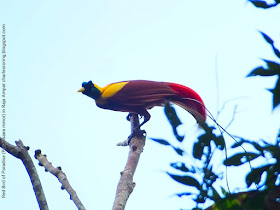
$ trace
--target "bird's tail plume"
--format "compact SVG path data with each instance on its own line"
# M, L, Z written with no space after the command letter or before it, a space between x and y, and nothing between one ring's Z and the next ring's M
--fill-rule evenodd
M175 104L178 105L186 110L192 114L197 121L198 123L207 121L206 120L206 111L204 103L200 96L193 90L192 89L182 85L174 83L170 83L170 87L176 92L178 93L176 97L172 98L170 101Z

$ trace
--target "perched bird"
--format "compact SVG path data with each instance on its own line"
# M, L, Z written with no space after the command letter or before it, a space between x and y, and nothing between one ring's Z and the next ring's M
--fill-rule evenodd
M206 118L206 113L205 106L200 96L195 91L188 87L176 83L160 82L141 80L134 80L130 81L123 81L110 84L102 88L92 83L92 81L82 83L82 88L77 92L80 92L95 100L97 106L104 109L133 113L138 114L144 117L144 121L140 124L139 128L146 123L150 119L150 115L147 110L156 106L163 106L169 101L185 109L199 122L205 122Z

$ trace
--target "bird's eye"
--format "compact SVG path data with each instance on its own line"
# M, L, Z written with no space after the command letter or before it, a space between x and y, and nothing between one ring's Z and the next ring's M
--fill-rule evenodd
M94 85L91 80L90 82L89 80L88 85L90 87L94 87Z

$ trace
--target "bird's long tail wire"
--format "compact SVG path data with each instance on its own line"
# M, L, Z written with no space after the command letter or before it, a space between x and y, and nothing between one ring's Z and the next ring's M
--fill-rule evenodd
M207 116L216 124L222 136L223 136L223 131L231 138L236 142L238 143L238 141L227 131L217 122L212 114L203 103L195 99L189 98L183 98L185 99L196 102L197 103L204 107L207 112ZM229 187L228 180L227 165L226 167L226 182L229 193L231 194L230 188ZM225 140L224 138L225 148L225 153L226 161L228 158L227 153L227 149ZM248 161L250 168L251 172L253 170L250 159L248 156ZM239 146L245 151L243 152L248 153L245 148L241 145ZM259 189L259 186L255 183L256 184L256 188Z

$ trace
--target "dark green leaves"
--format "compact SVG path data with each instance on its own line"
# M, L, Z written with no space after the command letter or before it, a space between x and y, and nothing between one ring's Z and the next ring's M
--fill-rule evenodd
M196 142L193 147L193 157L197 159L201 159L203 154L204 145L202 143Z
M178 141L182 142L184 138L184 136L180 136L177 131L177 127L182 124L176 113L174 108L169 104L171 103L167 103L164 109L165 115L166 115L171 126L172 126L173 132L175 136Z
M277 67L272 67L274 68L268 67L267 69L263 67L258 67L256 68L251 72L247 75L247 77L254 76L272 76L279 75L280 73L280 64L276 63L273 63L277 65Z
M280 58L280 53L278 49L274 46L274 42L269 36L262 32L260 32L266 41L270 44L274 51L275 55L279 58Z
M256 68L247 75L247 77L254 76L271 76L280 75L280 64L272 61L266 60L264 58L264 62L267 64L267 68L262 67L258 67Z
M260 156L260 154L250 152L244 153L246 152L242 153L236 154L229 158L224 161L224 164L227 166L238 166L250 161L251 161L256 158Z
M161 139L152 138L150 139L160 144L165 145L170 145L170 143L168 141Z
M242 139L240 141L232 145L231 148L235 148L242 145L243 143L247 143L253 145L251 146L255 146L253 147L260 152L263 157L264 155L264 147L262 146L258 143L253 141Z
M179 197L192 195L194 193L183 192L185 193L181 193L175 194Z
M248 74L247 77L254 76L278 76L278 81L277 79L276 85L273 89L269 89L269 90L273 95L273 109L280 104L280 78L279 80L280 72L280 64L273 61L265 60L263 61L266 63L267 67L258 67ZM262 32L261 33L262 35L265 40L271 45L274 52L277 57L280 58L280 53L278 49L274 46L274 42L269 36Z
M195 169L193 168L191 169L187 168L185 164L181 162L177 162L175 163L171 163L170 166L174 168L183 172L190 172L195 173Z
M270 44L273 45L274 42L269 36L262 32L260 32L263 36L266 41Z
M279 75L280 71L280 64L276 63L276 62L264 59L263 59L266 63L268 67L269 70L272 71L276 71L274 73Z
M278 80L275 87L273 89L269 89L269 90L273 95L273 108L274 108L280 104L280 79L278 79Z
M259 184L259 183L261 179L261 177L264 172L269 170L269 168L273 165L269 164L258 168L252 169L252 171L247 175L246 180L247 187L250 187L253 182L257 184Z
M195 187L199 190L200 190L200 183L194 178L190 176L183 176L175 175L168 173L167 173L171 178L180 183L186 185L190 186Z
M179 148L175 147L172 145L166 140L162 139L150 138L152 140L158 143L163 145L172 147L175 151L175 152L181 156L183 155L184 152L185 151Z
M255 6L259 8L267 9L273 7L275 7L279 2L277 4L277 2L273 4L268 4L264 1L262 1L250 0L251 3Z
M265 40L266 41L270 44L275 54L279 59L280 57L280 53L278 49L274 46L274 42L269 36L262 32L260 32L263 36L263 37Z
M280 150L279 143L277 140L279 137L280 133L279 133L276 140L276 143L274 144L269 143L263 140L259 142L258 142L242 139L237 143L232 146L232 148L235 148L242 145L243 144L248 144L253 146L256 150L260 152L260 154L252 153L248 153L246 154L251 156L251 160L260 156L267 157L269 157L271 161L272 159L276 160L276 162L272 164L268 164L251 170L246 177L246 181L247 187L251 186L253 182L258 185L260 182L264 173L267 175L263 177L263 181L264 185L268 188L274 188L275 186L275 182L280 172ZM249 161L247 161L248 158L243 156L245 153L241 154L238 154L232 157L225 161L225 164L232 165L240 165L240 163L244 163Z
M195 143L193 149L193 156L198 159L201 159L203 154L204 149L205 147L210 148L210 142L213 141L218 149L223 150L225 146L225 144L223 136L221 135L218 136L213 133L214 127L210 127L205 124L206 125L202 125L204 130L205 130L205 133L198 137L198 142Z
M184 150L183 150L179 148L173 147L173 148L178 155L183 156Z
M217 137L213 139L214 142L217 147L221 150L223 150L225 146L225 141L223 136L221 135L219 136L215 136Z
M265 8L263 9L269 8L269 5L264 1L252 1L250 2L256 6L256 7L261 8Z

